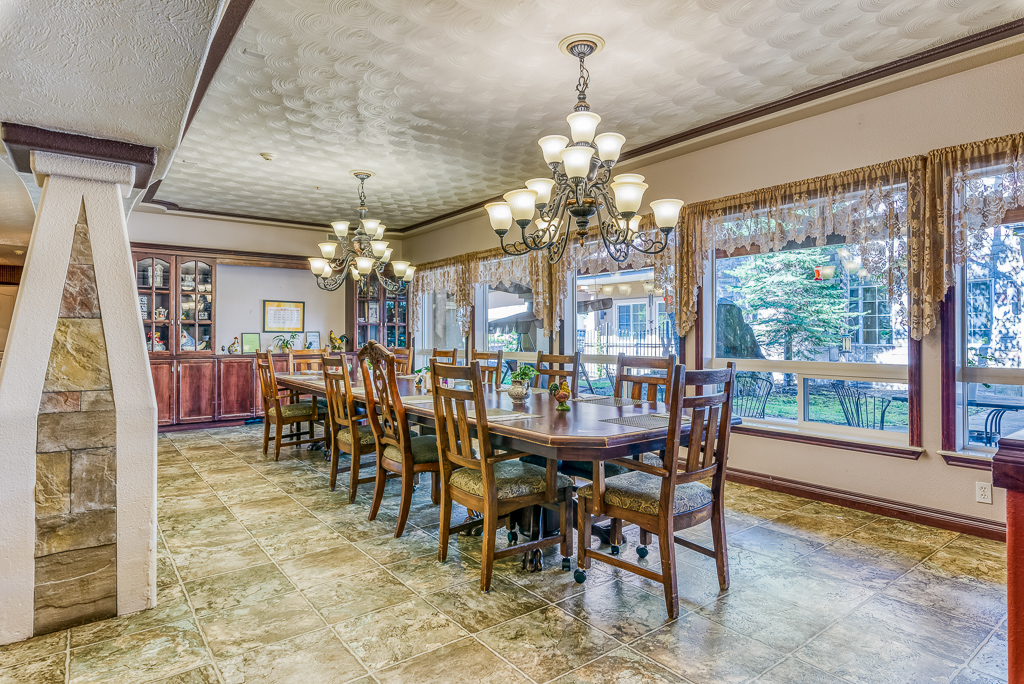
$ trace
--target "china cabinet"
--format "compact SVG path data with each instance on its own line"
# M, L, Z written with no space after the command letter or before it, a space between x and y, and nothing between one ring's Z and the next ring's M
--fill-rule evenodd
M375 277L369 276L360 279L354 286L354 315L353 329L355 333L355 348L360 348L370 340L374 340L388 347L409 347L408 314L408 299L406 293L396 295L383 288Z

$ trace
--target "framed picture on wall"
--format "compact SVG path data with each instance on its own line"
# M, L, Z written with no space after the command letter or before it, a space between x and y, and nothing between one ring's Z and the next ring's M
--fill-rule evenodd
M304 331L304 302L282 301L263 300L263 333L287 333L296 332L300 333Z
M319 331L306 331L306 340L305 349L322 349Z
M260 351L260 333L242 333L241 337L242 343L242 354L252 354Z

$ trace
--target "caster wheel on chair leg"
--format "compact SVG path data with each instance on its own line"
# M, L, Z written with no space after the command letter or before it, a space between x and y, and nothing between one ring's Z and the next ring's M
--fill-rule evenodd
M583 584L586 580L587 575L585 570L578 568L574 573L574 578L575 582L579 584Z
M642 546L637 548L637 553L638 557L642 559L647 557L650 551L646 547Z
M509 544L516 544L518 540L518 532L514 531L509 531L507 536Z
M561 563L561 567L563 571L569 571L571 568L571 559L568 557L563 557Z
M612 544L611 547L610 551L611 555L619 555L620 551L620 547L617 545Z

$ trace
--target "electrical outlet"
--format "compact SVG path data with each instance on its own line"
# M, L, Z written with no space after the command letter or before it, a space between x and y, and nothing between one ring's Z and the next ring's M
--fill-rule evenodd
M992 504L992 486L990 483L982 482L976 482L976 501L979 503Z

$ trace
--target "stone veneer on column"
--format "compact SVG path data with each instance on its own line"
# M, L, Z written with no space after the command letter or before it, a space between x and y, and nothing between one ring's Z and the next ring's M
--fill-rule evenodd
M40 404L37 429L35 582L34 631L37 635L117 615L116 566L116 421L108 360L93 262L87 217L83 204L77 224Z

